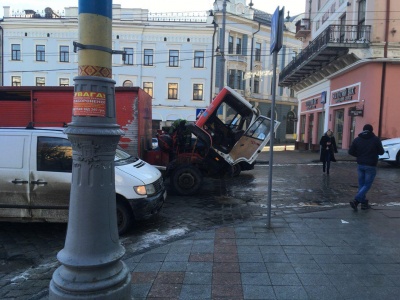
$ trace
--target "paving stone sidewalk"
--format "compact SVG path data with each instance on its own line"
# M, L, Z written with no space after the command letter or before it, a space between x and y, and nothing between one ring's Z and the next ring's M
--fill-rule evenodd
M259 219L211 229L133 256L125 260L132 273L132 299L320 299L397 299L400 292L400 209L390 208L374 208L367 211L355 212L349 207L316 212L291 214L272 218L270 229L266 223L266 219Z

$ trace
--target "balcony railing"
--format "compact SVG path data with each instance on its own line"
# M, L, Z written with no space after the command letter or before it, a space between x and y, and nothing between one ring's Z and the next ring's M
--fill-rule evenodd
M328 46L341 47L360 47L360 44L370 44L371 25L330 25L305 48L284 68L280 74L280 81L290 75L294 71Z
M225 55L225 57L227 61L238 62L247 63L247 56L241 55L237 55L227 54L229 55Z

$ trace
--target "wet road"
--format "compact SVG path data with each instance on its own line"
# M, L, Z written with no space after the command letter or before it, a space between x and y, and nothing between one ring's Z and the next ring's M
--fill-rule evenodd
M145 249L159 245L195 231L252 218L266 218L269 165L256 165L255 170L243 172L238 178L207 179L201 192L195 196L180 197L175 195L170 191L165 205L160 215L152 219L138 223L131 231L120 238L127 251L126 258ZM32 224L0 223L0 299L13 298L8 285L15 287L15 293L29 286L30 295L19 299L45 299L51 275L58 266L56 253L63 248L66 230L66 224ZM293 212L327 209L347 204L357 190L356 164L352 162L340 162L333 164L330 176L324 175L320 164L311 162L305 163L286 163L278 160L273 169L272 200L272 216ZM378 173L372 189L368 195L371 205L400 205L400 195L398 191L400 180L400 169L383 164L378 169Z

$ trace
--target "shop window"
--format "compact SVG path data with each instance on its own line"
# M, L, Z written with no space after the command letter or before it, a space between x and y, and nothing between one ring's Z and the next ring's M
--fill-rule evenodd
M302 115L300 118L300 141L303 142L305 141L305 135L306 119L306 115Z

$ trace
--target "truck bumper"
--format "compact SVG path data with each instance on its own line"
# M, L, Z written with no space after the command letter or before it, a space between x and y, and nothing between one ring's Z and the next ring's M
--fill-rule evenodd
M129 202L132 208L135 220L142 220L147 219L159 213L166 199L167 193L165 189L155 195L146 198L138 199L130 199Z

